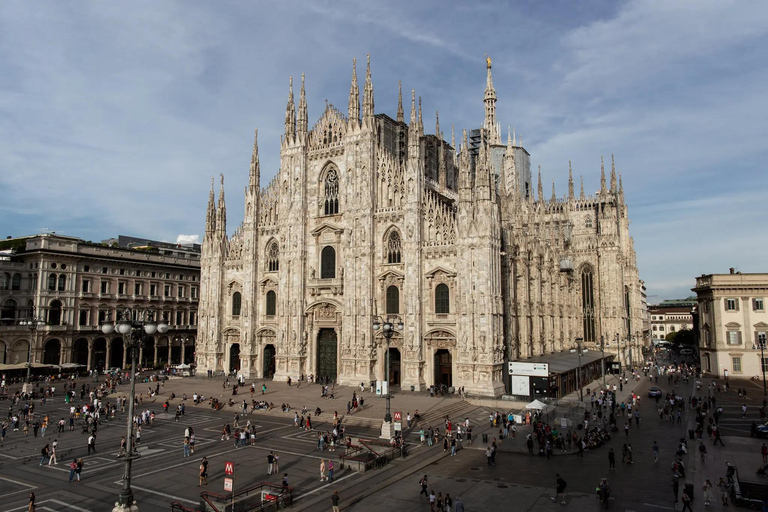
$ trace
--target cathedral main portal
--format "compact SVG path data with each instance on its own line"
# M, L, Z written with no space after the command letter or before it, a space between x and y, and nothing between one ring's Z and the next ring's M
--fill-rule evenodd
M330 381L335 381L337 377L337 369L338 365L337 352L337 336L335 330L325 328L319 330L317 341L317 377L321 379L326 378Z

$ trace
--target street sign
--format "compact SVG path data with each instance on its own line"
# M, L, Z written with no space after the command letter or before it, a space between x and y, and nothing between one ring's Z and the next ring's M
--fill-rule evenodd
M397 411L393 412L393 417L395 422L398 422L402 421L402 415L401 411Z
M231 478L224 478L224 490L227 491L233 491L233 479Z
M234 463L232 462L225 462L225 475L232 476L234 475Z
M394 424L394 430L397 431L402 431L402 422L399 421L395 421Z

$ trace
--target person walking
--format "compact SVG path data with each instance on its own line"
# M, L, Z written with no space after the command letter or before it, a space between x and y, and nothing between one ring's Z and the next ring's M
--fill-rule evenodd
M207 485L208 483L207 479L208 473L208 464L207 457L203 457L199 469L199 487L203 485Z
M185 458L190 456L190 451L189 438L185 437L183 441L183 457Z
M58 465L56 453L58 445L58 442L56 438L52 443L51 448L50 455L48 465L50 466L52 462L54 465Z
M74 480L77 468L77 459L74 459L70 465L70 475L69 480L70 484Z
M419 497L422 493L425 497L429 498L429 495L427 491L428 485L428 478L426 474L425 474L419 483L421 487L421 491Z
M339 505L340 499L338 490L335 490L331 497L332 505L332 512L339 512L340 510Z
M709 506L711 503L711 490L712 486L711 481L707 479L703 485L702 488L703 497L705 506Z
M608 453L609 469L610 470L615 470L615 453L613 449L614 448L610 448Z
M28 512L35 512L36 510L35 499L36 501L35 495L32 491L29 495L29 497Z
M325 459L321 459L320 464L320 480L321 482L327 480L327 473L326 475L327 467L325 461Z
M334 467L333 460L329 458L328 465L328 481L329 483L333 482L333 475Z
M76 479L79 483L81 480L81 475L84 464L84 462L82 458L78 458L77 461L76 475Z
M693 512L691 506L691 498L688 494L686 490L683 490L682 499L683 506L682 511L683 512L687 509L688 511Z
M461 498L462 497L457 497L455 502L454 505L454 512L465 512L464 504Z
M762 460L764 464L768 462L768 447L765 442L764 444L763 442L761 449Z
M88 450L87 454L90 455L92 450L94 454L95 452L96 454L95 444L96 440L95 433L91 433L89 437L87 442Z
M46 444L41 451L41 459L39 465L40 466L42 466L49 458L50 453L50 449L48 444Z
M271 452L267 455L268 469L268 475L271 475L273 471L274 465L275 460L273 452Z
M723 506L728 506L728 501L729 487L725 480L720 476L718 484L718 491L720 492L721 500Z
M652 451L654 458L654 462L657 463L658 461L659 452L659 448L657 443L658 442L654 441L652 449Z
M554 503L558 497L556 496L561 496L562 498L561 504L565 505L566 503L564 495L564 491L567 485L564 479L558 474L556 474L556 495L551 498Z

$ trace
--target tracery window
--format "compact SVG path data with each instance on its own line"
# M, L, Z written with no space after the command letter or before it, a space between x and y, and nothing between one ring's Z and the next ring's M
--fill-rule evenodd
M267 259L268 271L274 272L279 270L279 249L278 244L276 241L269 245L267 255Z
M339 190L338 175L336 169L331 169L326 173L324 188L325 193L324 214L327 215L337 214L339 211L339 205L338 196Z
M583 333L584 341L593 342L596 340L595 329L595 316L594 301L593 278L592 268L586 265L581 271L582 291L583 321Z
M593 226L593 222L591 217L589 216L588 216L585 221L585 227L588 228L592 228Z
M401 239L399 233L396 231L392 231L388 237L387 246L387 262L391 264L396 263L401 263Z

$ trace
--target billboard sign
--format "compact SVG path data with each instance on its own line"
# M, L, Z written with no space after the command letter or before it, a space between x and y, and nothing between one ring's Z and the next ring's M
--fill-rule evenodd
M545 377L549 376L548 363L544 363L536 362L538 363L524 362L509 362L509 375Z

